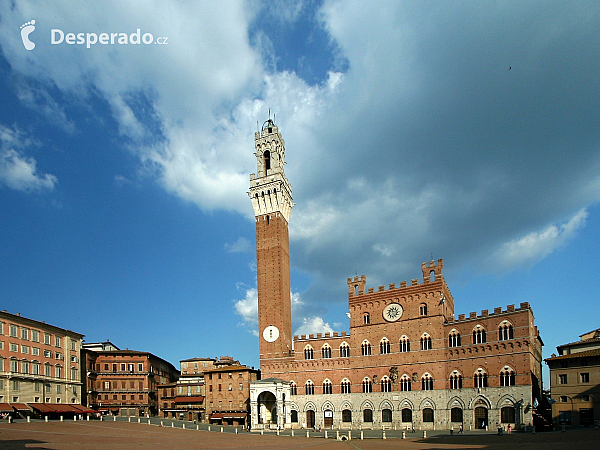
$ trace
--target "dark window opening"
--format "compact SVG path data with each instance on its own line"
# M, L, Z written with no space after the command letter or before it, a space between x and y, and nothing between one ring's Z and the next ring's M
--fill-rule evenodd
M270 153L269 151L265 151L263 155L264 157L265 169L266 171L271 169L271 160Z

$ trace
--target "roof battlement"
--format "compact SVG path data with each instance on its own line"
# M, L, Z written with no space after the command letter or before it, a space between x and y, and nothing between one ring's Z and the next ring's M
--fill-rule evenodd
M517 311L527 310L531 309L529 302L521 302L519 308L515 308L515 304L507 305L506 310L503 310L502 307L495 307L493 313L490 313L488 309L482 310L480 315L477 314L477 312L470 312L467 318L467 314L459 314L458 319L456 319L452 316L453 317L448 318L448 323L455 323L484 318L496 315L511 313Z
M293 340L294 342L314 340L342 338L346 338L350 335L346 330L341 332L332 332L320 333L304 335L294 335Z
M408 287L424 285L436 281L442 281L443 279L442 273L443 265L443 259L438 259L437 263L433 260L428 263L422 262L423 282L419 284L419 278L411 279L410 284L406 281L400 281L398 288L395 283L390 283L386 289L385 285L378 286L377 291L372 287L367 288L365 293L366 279L366 275L361 275L360 277L348 278L347 281L349 288L349 298L379 292L391 291L397 289L403 289Z

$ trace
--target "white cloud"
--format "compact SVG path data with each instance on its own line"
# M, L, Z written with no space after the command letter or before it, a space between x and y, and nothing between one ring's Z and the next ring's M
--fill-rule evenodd
M251 288L246 290L244 299L236 301L234 305L236 313L242 318L242 326L248 327L251 333L258 337L258 294L256 288Z
M314 316L316 317L303 318L301 326L294 332L294 335L304 335L320 333L333 333L333 330L329 324L324 321L322 317Z
M58 181L55 175L39 173L37 169L37 161L32 157L25 156L21 153L21 149L30 145L32 141L24 136L17 130L0 125L0 183L13 190L28 192L46 190L52 190Z
M235 243L231 244L225 244L225 250L230 253L244 253L248 252L252 250L251 242L247 239L243 237L239 237Z
M587 210L583 209L578 212L566 223L559 225L551 225L538 232L533 232L521 238L504 243L492 258L491 262L491 266L500 268L501 270L508 271L521 266L529 266L534 264L541 260L553 252L575 236L579 230L585 226L588 215Z

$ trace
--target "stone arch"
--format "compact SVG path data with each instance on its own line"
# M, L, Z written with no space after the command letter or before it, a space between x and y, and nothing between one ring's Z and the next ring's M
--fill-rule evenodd
M419 406L419 409L422 410L425 408L430 408L434 410L436 410L437 409L435 403L431 397L427 397L423 399L422 400Z
M398 410L402 410L404 408L408 408L412 410L414 410L414 405L412 401L407 398L405 398L401 400L398 407Z
M373 403L369 400L365 400L361 405L360 410L369 409L373 410L374 408L374 407Z
M315 411L317 411L318 410L314 403L311 400L304 405L303 411L305 412L310 410Z
M342 403L340 407L340 411L341 410L347 409L352 410L352 403L349 401L347 400L343 402Z
M321 408L322 411L329 410L335 411L335 408L332 402L328 400L329 401L324 402Z
M484 406L490 410L492 406L490 400L486 397L485 396L480 394L474 397L469 401L469 406L468 404L469 409L473 409L477 406L480 405Z
M497 405L497 409L501 409L501 407L506 406L511 406L515 407L517 405L518 401L513 396L509 394L505 394L498 400Z
M379 410L388 409L394 410L394 407L391 401L390 401L386 399L382 401L379 406Z
M457 396L453 396L449 401L447 405L447 409L449 410L454 407L459 407L464 410L466 406L464 400Z
M292 401L291 403L290 401L290 408L294 410L298 411L300 410L298 405L297 403Z

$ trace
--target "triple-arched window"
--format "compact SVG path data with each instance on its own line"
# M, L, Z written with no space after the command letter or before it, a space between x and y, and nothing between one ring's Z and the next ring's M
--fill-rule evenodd
M380 342L380 354L389 354L390 352L390 343L388 339L384 337Z
M400 340L400 352L409 352L410 350L410 341L406 335L403 335Z
M305 384L305 387L306 395L314 395L314 384L311 380L307 380Z
M514 338L513 326L509 322L505 320L500 324L499 329L499 340L509 340Z
M363 380L362 385L363 389L363 393L371 393L372 391L372 384L371 380L367 377L366 376Z
M433 377L430 374L426 373L422 376L422 390L433 390L434 385L434 381Z
M367 356L371 355L371 345L368 340L364 340L361 346L362 352L362 356Z
M482 369L480 367L474 374L474 387L477 388L483 388L488 386L488 376L486 372Z
M322 348L322 357L325 359L331 358L332 357L331 352L331 347L327 344L325 344Z
M462 376L459 372L455 370L450 376L450 389L462 389Z
M477 325L473 330L473 344L481 344L486 342L486 332L484 328L480 325Z
M344 378L341 383L341 388L342 394L347 394L351 393L351 382L346 378Z
M511 369L509 367L505 366L505 367L500 373L500 386L515 386L516 382L516 376L515 372Z
M425 333L421 336L420 340L421 346L421 350L430 350L432 347L432 341L430 336L426 333Z
M350 355L350 349L349 345L345 342L343 342L340 346L340 357L349 357Z
M388 376L384 376L381 381L381 392L391 392L391 387L392 385L391 380Z
M307 345L304 350L304 356L306 360L309 360L314 359L314 352L313 348L309 345Z
M460 333L456 330L454 329L450 332L449 337L449 347L456 347L461 346L461 338Z
M400 381L400 385L401 391L411 391L412 389L412 381L409 375L405 374L401 377Z
M323 394L332 394L332 385L330 380L329 379L325 379L323 383Z

